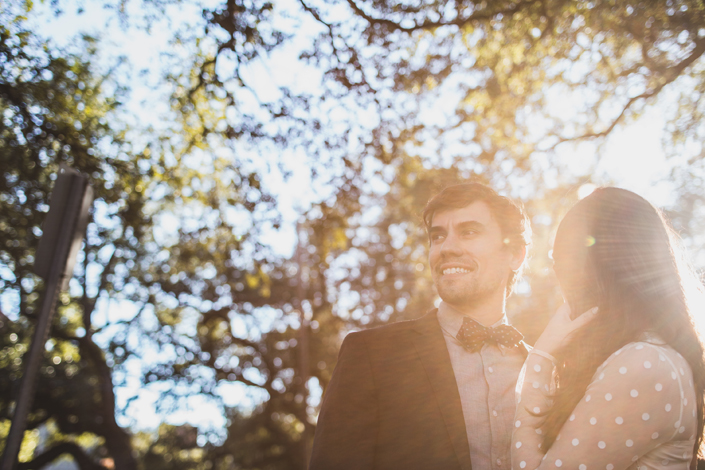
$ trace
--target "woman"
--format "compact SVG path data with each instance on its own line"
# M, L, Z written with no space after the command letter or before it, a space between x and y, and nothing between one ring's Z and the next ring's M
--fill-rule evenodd
M517 386L517 411L512 443L512 469L544 469L560 467L582 469L684 469L694 467L703 432L703 394L705 387L705 367L702 347L692 322L689 288L701 285L675 254L675 236L657 209L635 193L615 188L601 188L576 204L559 225L553 252L554 267L566 304L555 315L527 358Z

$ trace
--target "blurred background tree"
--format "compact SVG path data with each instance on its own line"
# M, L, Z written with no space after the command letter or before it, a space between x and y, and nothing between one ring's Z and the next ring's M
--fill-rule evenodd
M82 468L98 468L102 459L116 468L137 468L138 464L129 433L117 424L115 388L123 382L122 366L129 357L149 355L163 349L164 343L179 349L177 326L192 302L210 302L199 279L209 276L208 264L214 256L222 266L252 234L241 220L233 230L234 219L243 213L251 215L270 199L257 190L258 178L243 171L231 162L194 157L192 153L205 148L198 130L183 122L177 137L164 132L144 147L127 140L129 130L117 114L124 88L113 79L120 62L106 72L95 71L96 41L86 36L71 50L57 49L24 26L25 5L19 3L0 13L0 107L3 118L0 128L0 159L4 173L0 185L0 288L15 310L14 318L1 315L0 421L6 437L22 370L22 355L27 349L43 284L32 272L34 255L49 204L51 187L60 163L65 163L89 175L96 197L79 266L68 292L62 295L51 333L28 429L29 448L22 449L23 468L37 468L68 452ZM37 428L53 430L43 454L34 453ZM258 281L257 264L250 261L238 273ZM159 219L166 208L173 218L165 223ZM231 220L216 211L227 206ZM196 292L198 299L178 297ZM219 179L204 177L216 173Z
M7 1L1 17L0 105L2 109L0 203L0 295L7 310L0 332L0 434L5 435L42 282L30 271L57 164L65 162L91 176L97 196L79 269L59 307L32 416L31 429L50 429L49 446L38 448L36 434L28 433L21 458L30 469L68 452L81 467L304 469L321 398L333 371L339 346L346 332L418 317L433 307L436 297L426 265L427 246L419 215L426 201L442 186L467 179L480 181L524 202L533 223L534 243L529 269L510 300L509 314L531 343L559 303L548 251L555 226L599 163L607 138L657 104L670 115L664 147L669 157L673 196L667 209L702 268L703 243L701 87L705 29L700 2L526 1L463 2L293 1L272 3L258 0L129 2L104 0L124 28L157 28L159 20L187 7L201 10L201 18L173 28L173 40L166 51L149 123L129 117L130 61L101 61L101 42L90 36L62 49L30 30L23 18L33 14L31 3ZM149 433L126 417L132 402L117 399L119 389L139 398L140 389L159 392L154 404L165 422ZM197 395L216 404L224 423L220 429L193 430L176 417ZM51 2L56 15L77 6L67 0ZM574 150L588 161L564 158Z
M0 416L7 425L17 395L23 354L26 350L40 297L42 282L32 271L35 250L41 234L41 222L48 209L49 193L59 163L64 162L90 175L97 190L101 207L110 209L105 216L127 219L126 228L142 233L141 198L127 196L127 189L139 184L141 177L129 163L127 154L102 156L98 146L108 143L119 149L123 144L120 131L109 127L107 117L118 101L101 96L101 78L90 73L90 60L95 51L92 40L86 37L79 52L51 50L31 32L23 29L20 16L4 10L0 32L0 103L3 119L0 129L0 155L3 171L0 187L2 209L0 213L2 280L2 291L17 303L19 316L12 320L2 318L2 362ZM128 434L116 425L112 375L102 351L92 340L93 324L91 319L99 292L108 281L115 262L102 263L105 254L99 251L108 243L124 244L127 250L140 249L112 228L93 225L84 255L84 266L93 261L104 266L103 285L89 285L85 272L72 281L72 291L80 285L82 293L72 297L63 295L49 341L35 403L28 425L30 431L51 421L62 435L57 444L74 443L87 433L101 437L112 454L132 462ZM91 461L80 446L65 446L77 461ZM105 181L105 171L118 174L122 184L114 186L115 179Z

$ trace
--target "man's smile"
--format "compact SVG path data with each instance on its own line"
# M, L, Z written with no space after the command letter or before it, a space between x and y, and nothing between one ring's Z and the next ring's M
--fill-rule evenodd
M467 274L475 271L478 267L474 264L467 264L459 265L456 263L445 263L439 267L440 273L444 276L450 275Z

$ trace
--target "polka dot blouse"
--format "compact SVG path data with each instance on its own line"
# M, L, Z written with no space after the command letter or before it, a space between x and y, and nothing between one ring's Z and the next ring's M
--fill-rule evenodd
M682 356L669 347L657 341L630 343L614 353L598 368L583 397L561 429L556 441L546 453L541 449L542 433L540 426L542 418L533 416L528 410L539 413L551 406L550 394L554 390L553 365L549 360L536 354L529 354L520 374L516 389L517 405L512 442L512 466L513 470L562 468L583 470L602 469L688 469L693 455L697 421L696 402L690 367Z

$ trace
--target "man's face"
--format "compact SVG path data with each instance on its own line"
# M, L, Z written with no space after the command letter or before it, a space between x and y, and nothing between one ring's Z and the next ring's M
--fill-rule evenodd
M434 283L442 300L460 309L480 304L491 298L503 300L510 271L518 269L523 261L524 252L512 254L503 241L504 238L499 225L492 215L489 207L484 201L477 201L463 208L443 210L434 214L429 232L430 238L429 262Z

